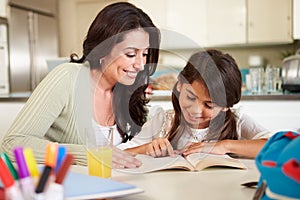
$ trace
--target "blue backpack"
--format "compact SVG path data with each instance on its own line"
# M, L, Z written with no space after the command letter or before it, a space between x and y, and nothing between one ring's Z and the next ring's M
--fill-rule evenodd
M264 146L255 159L256 165L261 175L258 185L257 190L253 199L260 199L264 200L275 199L300 199L300 134L295 132L290 131L288 132L278 132L273 135Z

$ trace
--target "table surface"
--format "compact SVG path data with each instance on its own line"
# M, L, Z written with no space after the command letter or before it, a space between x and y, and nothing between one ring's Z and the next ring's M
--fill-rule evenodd
M255 165L254 160L242 159L240 160L245 163L248 168L246 170L227 168L214 168L208 169L198 172L193 172L178 170L168 170L143 174L127 174L116 171L118 170L113 170L112 175L112 179L114 180L132 184L144 190L144 192L139 194L116 198L114 199L121 200L180 200L184 199L193 200L193 199L197 200L201 199L206 200L235 200L252 199L256 189L241 187L241 183L252 181L257 181L259 178L259 173ZM87 168L83 167L73 166L72 170L82 173L87 173Z

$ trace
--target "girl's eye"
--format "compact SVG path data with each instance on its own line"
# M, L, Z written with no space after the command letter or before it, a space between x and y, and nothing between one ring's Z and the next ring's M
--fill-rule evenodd
M213 109L215 107L213 105L209 103L205 103L205 106L210 109Z
M143 53L143 57L147 57L149 54L147 53Z

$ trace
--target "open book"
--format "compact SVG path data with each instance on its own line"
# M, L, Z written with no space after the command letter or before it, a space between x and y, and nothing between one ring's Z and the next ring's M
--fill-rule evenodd
M176 155L175 157L162 157L156 158L143 154L139 154L135 157L143 163L141 167L133 169L123 169L117 171L128 173L144 173L162 170L171 169L179 169L191 171L198 171L202 170L206 168L217 166L222 167L228 167L241 169L245 169L247 168L244 163L237 159L231 157L227 155L221 155L202 153L195 153L184 157L180 155Z

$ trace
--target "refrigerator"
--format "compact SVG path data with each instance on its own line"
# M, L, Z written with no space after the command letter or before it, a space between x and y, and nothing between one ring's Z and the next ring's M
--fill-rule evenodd
M51 8L56 8L56 0L22 1L9 1L8 27L9 43L9 77L10 91L11 93L22 92L32 92L35 88L48 73L47 62L48 59L58 58L58 44L57 19L55 15L55 10ZM48 6L50 2L52 6Z

